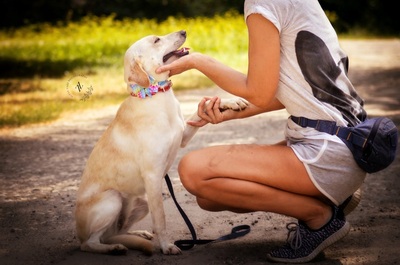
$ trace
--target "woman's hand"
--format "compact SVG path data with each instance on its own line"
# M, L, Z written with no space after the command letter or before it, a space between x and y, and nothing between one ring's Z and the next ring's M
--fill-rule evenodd
M260 108L250 103L249 103L247 107L239 111L238 110L228 109L221 111L220 107L221 103L221 99L218 97L204 97L198 105L197 119L193 118L186 123L196 127L201 127L209 123L216 124L226 121L231 120L245 118L253 116L262 113L283 109L286 107L282 104L279 100L275 98L267 108Z
M191 53L187 55L182 57L178 59L169 64L165 65L162 66L157 69L156 70L157 75L158 74L163 72L170 71L169 75L171 76L179 74L186 71L194 68L194 63L196 59L200 54L198 53Z
M200 102L198 105L198 110L197 114L200 118L200 120L196 121L189 120L187 123L192 126L199 127L201 127L209 123L216 124L223 122L225 117L223 112L221 112L219 108L221 100L219 97L214 97L212 98L208 97L204 97Z

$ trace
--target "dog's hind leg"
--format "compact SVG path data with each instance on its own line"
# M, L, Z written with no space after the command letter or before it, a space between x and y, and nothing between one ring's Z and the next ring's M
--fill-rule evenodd
M149 240L144 238L140 235L140 236L133 234L122 234L118 235L112 236L105 240L105 243L116 245L117 245L121 244L127 248L132 249L143 251L145 254L150 255L153 253L154 249L153 243Z
M153 234L149 233L148 231L142 230L130 230L135 223L141 220L147 215L149 211L148 204L146 200L142 198L136 198L132 200L131 200L125 211L125 216L128 216L127 217L122 227L121 232L122 233L127 233L131 235L136 235L144 238L150 240L153 238Z
M121 224L120 233L124 233L129 231L133 225L135 223L141 220L147 215L149 211L148 204L146 200L140 197L136 197L136 198L126 200L126 205L124 205L123 214L123 220L121 220Z
M126 253L127 249L123 244L104 244L103 239L105 234L109 236L118 232L118 221L121 211L123 202L120 193L114 190L109 190L98 194L82 202L78 201L76 218L78 235L81 241L81 250L83 251L110 254L122 254Z
M113 235L104 240L105 243L110 244L121 244L130 249L142 250L145 254L150 255L153 253L154 249L153 244L150 240L154 237L152 234L144 230L136 231L130 231L131 227L137 222L144 218L149 212L147 201L141 198L133 198L135 199L125 201L127 204L123 208L124 214L120 217L121 219L120 221L122 225L118 235Z
M91 234L90 238L86 241L81 244L81 249L82 251L99 253L105 254L118 255L122 255L126 253L128 249L124 245L119 242L118 243L104 242L107 244L101 243L101 237L104 232L100 231L101 232Z

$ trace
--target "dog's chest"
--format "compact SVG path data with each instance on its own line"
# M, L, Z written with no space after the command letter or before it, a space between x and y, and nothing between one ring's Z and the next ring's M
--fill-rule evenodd
M142 99L132 98L128 98L121 106L112 125L112 137L117 144L119 148L125 149L133 145L137 148L148 150L148 148L166 149L170 148L179 147L182 139L183 132L185 128L185 122L182 115L179 103L173 94L162 93L156 95L151 98Z
M133 114L137 117L133 118L136 120L140 119L140 120L144 119L147 120L147 125L152 126L152 125L157 126L161 128L179 131L183 131L185 124L179 103L172 92L173 91L169 91L164 93L159 93L150 98L143 99L139 100L135 100L136 105Z

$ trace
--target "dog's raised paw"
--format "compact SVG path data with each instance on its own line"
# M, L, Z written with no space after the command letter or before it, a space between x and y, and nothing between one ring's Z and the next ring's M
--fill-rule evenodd
M226 109L230 109L238 111L243 110L249 105L249 102L247 100L240 98L234 98L232 99L222 99L221 101L220 108L226 110Z

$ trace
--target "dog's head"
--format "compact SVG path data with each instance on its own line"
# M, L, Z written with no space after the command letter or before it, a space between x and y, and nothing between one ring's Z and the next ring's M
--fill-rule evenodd
M188 49L184 48L178 49L182 46L186 39L186 31L180 31L163 36L148 36L141 39L136 42L126 51L124 59L124 79L127 84L137 84L143 87L147 87L150 85L149 74L157 81L162 81L168 79L169 75L169 72L165 72L158 74L154 71L159 67L172 62L180 57L188 54Z

